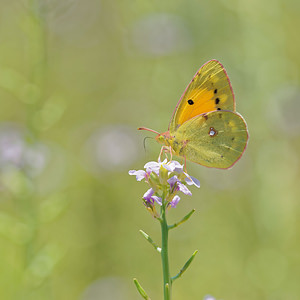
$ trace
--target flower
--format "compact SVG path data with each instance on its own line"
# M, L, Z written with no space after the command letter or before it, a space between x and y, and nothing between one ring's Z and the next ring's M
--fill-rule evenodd
M144 165L144 170L130 170L129 175L136 176L136 180L140 181L144 180L149 185L149 189L145 193L142 198L145 205L149 208L151 212L155 212L155 204L162 206L175 208L180 200L180 196L176 194L180 191L186 195L193 195L186 185L194 185L199 188L201 183L195 178L183 171L183 166L177 161L168 161L166 159L163 161L150 161Z
M172 191L180 191L187 195L192 195L192 194L186 186L180 181L176 175L175 175L169 179L168 182Z
M129 175L134 175L136 176L136 180L139 181L144 180L142 179L147 179L147 177L149 174L143 170L130 170L129 173Z
M144 194L143 198L148 204L153 205L155 201L157 204L162 205L162 201L161 197L156 196L152 195L154 194L154 190L151 188Z
M200 181L194 177L189 175L188 174L184 172L184 173L186 176L185 180L188 185L194 185L199 188L200 188Z
M204 298L204 300L216 300L214 297L210 295L206 295Z
M171 202L169 202L169 204L170 206L174 208L175 208L179 201L180 201L180 197L177 195L176 194Z

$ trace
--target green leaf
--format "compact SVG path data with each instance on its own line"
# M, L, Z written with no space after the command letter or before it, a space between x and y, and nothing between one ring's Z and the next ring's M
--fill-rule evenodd
M141 230L138 231L143 235L143 236L155 249L157 251L160 253L161 253L161 248L157 246L150 236L143 231Z
M133 280L136 287L141 296L146 300L151 300L148 295L147 295L145 291L135 277Z
M189 266L193 260L195 256L198 252L198 250L196 250L184 265L183 267L176 276L172 277L171 279L172 283L174 281L182 275L186 270Z
M171 225L169 225L169 229L171 229L175 228L188 220L192 215L195 211L195 209L192 210L184 217L178 222Z

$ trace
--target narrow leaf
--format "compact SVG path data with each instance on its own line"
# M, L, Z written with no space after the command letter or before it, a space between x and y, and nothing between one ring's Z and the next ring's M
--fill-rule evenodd
M188 220L192 215L195 211L195 209L192 210L184 217L178 222L171 225L169 225L169 229L172 229L180 225Z
M161 253L161 248L157 246L150 236L143 231L141 230L139 230L140 232L143 236L155 249L157 251L160 253Z
M176 276L172 277L171 280L172 282L176 280L177 278L181 277L181 276L186 270L189 266L193 260L195 256L198 252L198 250L196 250L184 265L183 267Z
M133 280L136 287L138 291L143 298L143 299L147 300L151 300L148 295L147 295L145 291L135 277Z

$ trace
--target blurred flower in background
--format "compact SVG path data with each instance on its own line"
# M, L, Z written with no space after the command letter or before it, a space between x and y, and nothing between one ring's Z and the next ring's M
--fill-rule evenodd
M42 144L41 142L33 143L28 143L24 134L24 129L23 131L15 125L11 124L2 124L0 127L0 168L2 172L4 172L9 169L13 167L21 170L25 172L28 176L34 177L40 174L44 169L49 159L50 152L46 145Z
M181 17L175 15L160 13L148 15L135 22L132 26L132 31L131 36L133 44L139 52L145 55L156 56L163 56L188 50L192 44L192 40L187 25Z
M127 282L122 278L118 277L105 277L96 280L89 285L85 290L79 300L94 300L98 299L113 300L123 300L138 299L138 297L134 297L130 292L130 288L127 286Z
M79 0L68 0L64 1L54 0L47 0L45 1L39 1L38 4L40 7L40 13L46 21L47 29L53 34L61 38L66 42L70 43L74 43L78 46L85 47L89 47L98 42L98 35L96 34L93 39L86 39L84 35L90 34L98 20L101 13L101 0L89 0L88 6L86 3ZM84 42L78 44L78 40L84 40Z
M93 131L87 139L82 151L84 164L90 171L98 173L107 172L112 172L124 170L130 166L134 161L138 160L140 156L139 147L137 140L136 130L128 126L124 125L113 124L113 125L100 128Z
M268 108L268 113L267 117L270 122L271 126L270 130L276 129L276 132L273 133L275 136L281 133L285 134L285 139L292 139L300 136L300 119L299 115L300 107L300 86L295 85L291 85L282 87L274 93L269 101Z
M216 300L213 296L209 295L206 295L203 300Z

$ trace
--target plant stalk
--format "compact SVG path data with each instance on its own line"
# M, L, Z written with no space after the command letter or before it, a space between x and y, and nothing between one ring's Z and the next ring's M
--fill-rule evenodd
M169 270L168 249L168 232L169 230L166 218L166 207L165 203L163 203L162 207L162 211L161 218L162 216L161 227L162 238L161 257L162 261L163 277L164 297L164 300L170 300L171 298L171 280Z

